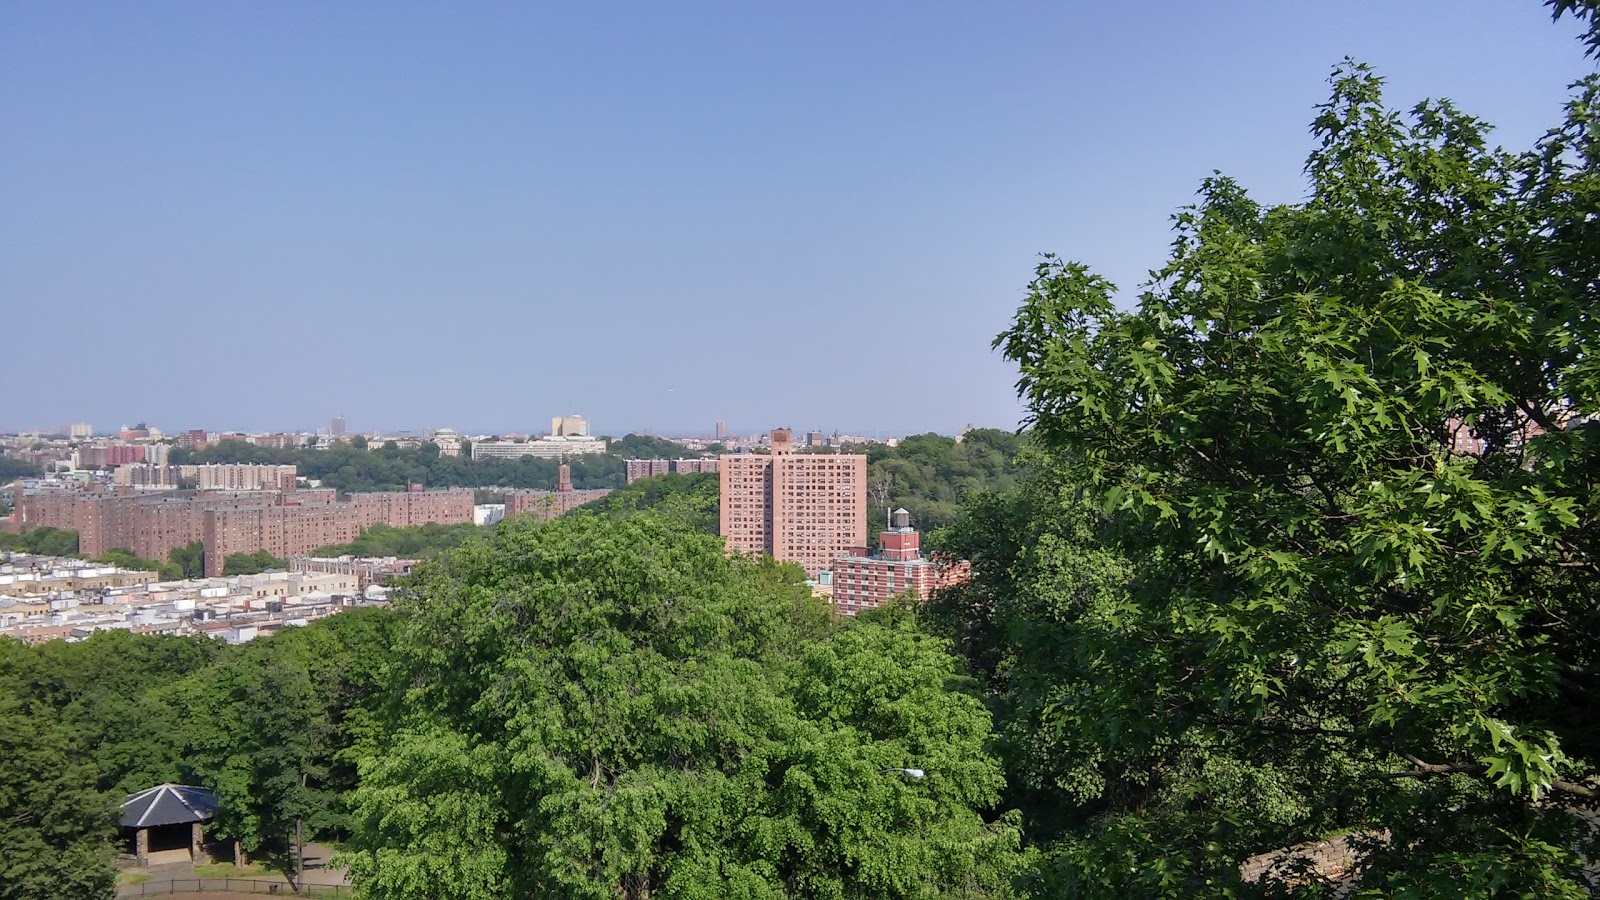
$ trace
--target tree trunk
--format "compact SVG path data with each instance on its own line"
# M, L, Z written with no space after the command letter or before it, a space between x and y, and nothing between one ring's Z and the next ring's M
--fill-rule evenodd
M302 881L304 854L302 819L297 816L295 835L296 854L295 865L295 883L297 891Z

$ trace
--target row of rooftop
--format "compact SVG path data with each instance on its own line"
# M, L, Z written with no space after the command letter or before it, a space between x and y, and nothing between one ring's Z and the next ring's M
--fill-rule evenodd
M0 555L0 635L35 643L56 639L79 640L98 630L125 629L140 633L189 635L198 634L238 643L291 626L303 625L349 608L386 604L392 579L409 572L414 560L392 558L294 558L289 570L239 576L162 581L157 574L94 564L75 559L9 553Z

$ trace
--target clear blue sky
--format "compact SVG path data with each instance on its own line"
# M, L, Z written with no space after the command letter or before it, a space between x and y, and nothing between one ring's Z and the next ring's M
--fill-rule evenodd
M1012 370L988 346L1017 306L1039 251L1084 260L1128 290L1164 257L1170 215L1213 168L1237 177L1262 201L1298 199L1309 124L1332 66L1348 53L1379 68L1396 104L1447 95L1521 147L1557 120L1567 84L1591 70L1569 20L1553 26L1539 0L1327 0L1323 2L779 3L141 2L0 4L0 308L5 314L0 430L86 419L102 429L143 419L165 428L313 429L343 411L354 429L540 430L554 413L584 412L599 431L708 431L719 417L740 433L781 425L886 434L1017 424Z

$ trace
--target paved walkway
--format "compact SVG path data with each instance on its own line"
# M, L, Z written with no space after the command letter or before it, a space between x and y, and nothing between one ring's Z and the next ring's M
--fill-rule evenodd
M184 862L121 870L149 876L143 883L119 886L118 897L141 896L167 896L149 892L171 882L194 882L195 878L219 882L225 878L254 882L252 886L267 889L269 885L282 885L286 894L289 882L285 876L275 871L235 875L225 871L213 876L200 876L192 863ZM346 870L330 868L328 864L334 851L330 845L308 843L305 848L302 883L304 887L349 887L350 883ZM225 892L182 892L175 895L200 900L210 897L244 897L256 894Z

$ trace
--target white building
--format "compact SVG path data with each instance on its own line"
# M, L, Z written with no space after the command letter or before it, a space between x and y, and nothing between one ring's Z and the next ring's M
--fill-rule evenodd
M455 430L448 428L438 428L433 434L431 439L438 447L440 456L447 457L459 457L462 447L462 440Z
M566 456L605 453L608 447L605 439L585 436L573 437L553 436L520 443L508 441L479 441L472 444L472 459L515 459L527 456L542 458L560 458Z

